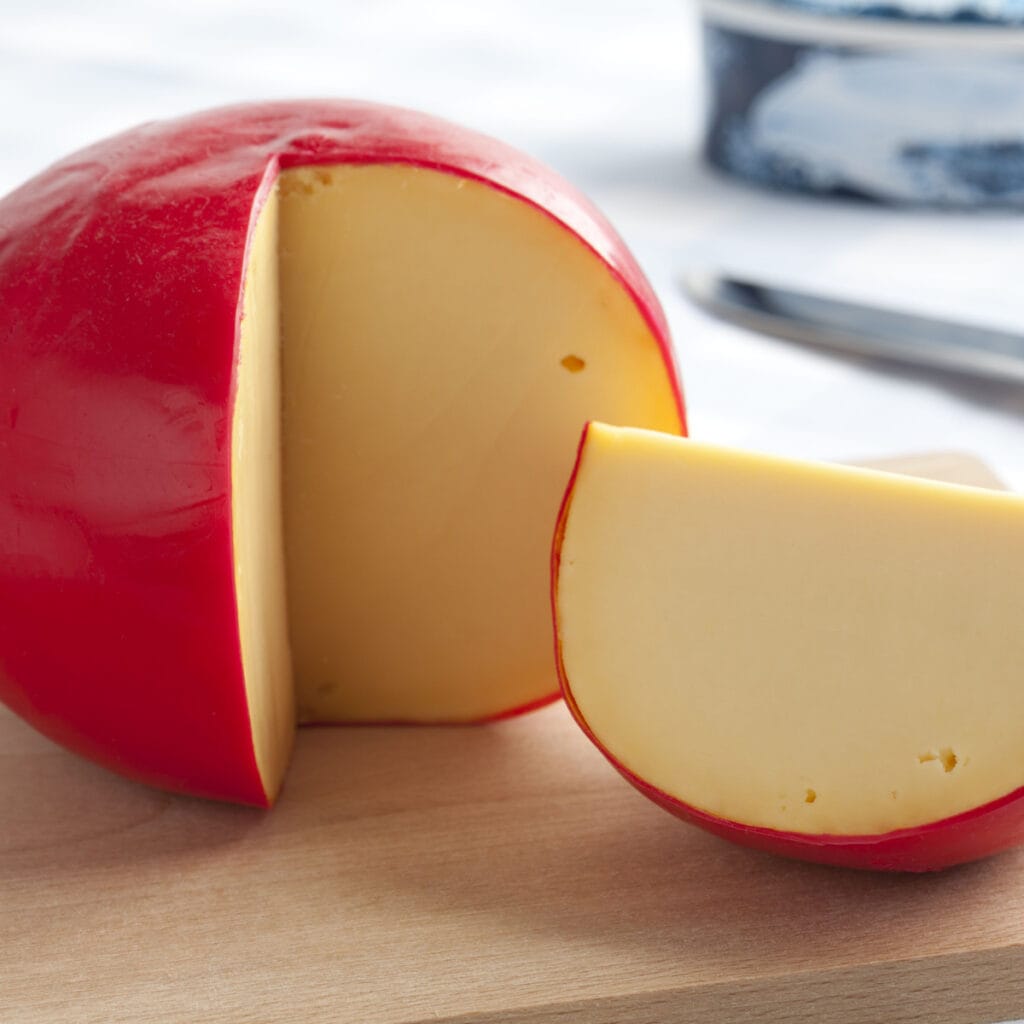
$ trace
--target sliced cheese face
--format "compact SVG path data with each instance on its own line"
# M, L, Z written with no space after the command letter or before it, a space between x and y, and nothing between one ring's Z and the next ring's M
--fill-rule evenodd
M659 344L629 296L599 258L546 214L493 188L446 173L402 164L287 169L278 180L282 484L286 588L266 551L242 575L262 596L242 598L266 610L257 618L276 632L287 613L299 718L308 721L468 721L495 716L557 692L549 604L550 537L582 424L594 416L678 432L681 424ZM265 378L248 386L243 372L240 386L261 388L239 399L242 414L272 419L277 406ZM277 477L268 473L238 496L245 506L265 504ZM260 537L279 536L274 512L256 518ZM277 465L268 426L262 465ZM276 638L268 665L280 662Z
M1008 494L841 467L808 464L718 448L647 432L594 425L588 432L566 517L556 592L558 632L565 677L579 713L604 749L633 774L685 804L735 822L798 833L872 835L939 820L998 798L1024 785L1024 499Z
M275 191L271 193L262 209L250 242L243 296L232 442L232 520L236 597L242 658L256 759L265 791L271 800L278 789L288 761L295 727L295 702L287 634L282 516L280 414L280 313L278 280L279 202Z
M679 432L679 420L659 347L632 301L598 258L547 215L490 187L453 175L405 165L305 168L282 174L281 277L284 372L284 502L291 639L301 717L318 721L466 721L491 716L546 697L556 690L548 597L551 534L581 425L590 416Z

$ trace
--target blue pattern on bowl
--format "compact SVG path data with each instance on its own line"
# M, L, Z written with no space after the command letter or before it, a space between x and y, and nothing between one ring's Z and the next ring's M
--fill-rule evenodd
M902 0L898 2L883 0L764 0L767 4L781 8L796 9L824 15L967 25L974 24L997 25L1024 25L1024 0Z
M825 33L819 43L804 27L800 39L788 39L782 31L763 32L764 19L745 30L734 16L730 24L718 24L705 12L704 37L710 104L705 143L706 155L714 165L747 180L784 189L857 197L886 202L955 206L1024 204L1024 33L1015 28L977 30L1000 34L995 45L981 49L955 45L970 29L951 27L947 46L942 29L929 22L935 45L900 46L898 36L874 45L862 39L846 44ZM745 5L752 9L807 8L848 14L870 8L853 0L778 0ZM960 19L966 9L980 17L990 6L958 4L948 16ZM1024 0L1001 5L1003 15L1024 16ZM903 16L921 17L933 3L899 8ZM833 22L834 18L811 13L804 19L811 24ZM873 18L883 8L872 3Z

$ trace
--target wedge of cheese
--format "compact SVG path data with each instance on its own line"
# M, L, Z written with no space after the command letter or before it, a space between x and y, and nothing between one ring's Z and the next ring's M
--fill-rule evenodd
M563 683L577 717L610 758L653 796L741 840L789 833L787 852L813 853L904 830L918 830L1007 801L1024 784L1024 499L1015 495L864 470L789 461L636 430L593 424L586 433L556 542L555 607ZM997 836L1003 844L1021 833L1020 821ZM976 836L991 841L981 821Z

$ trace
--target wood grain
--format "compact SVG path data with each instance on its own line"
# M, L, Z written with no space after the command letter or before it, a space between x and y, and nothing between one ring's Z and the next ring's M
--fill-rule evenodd
M988 1022L1024 1016L1024 850L931 877L876 876L788 862L727 845L666 815L626 786L581 735L561 706L482 729L303 729L283 799L270 814L169 796L118 779L57 749L5 711L0 711L0 1020L6 1024L182 1021L413 1024L442 1021L463 1024L637 1024L705 1022ZM941 475L981 483L978 465L954 455L940 460Z

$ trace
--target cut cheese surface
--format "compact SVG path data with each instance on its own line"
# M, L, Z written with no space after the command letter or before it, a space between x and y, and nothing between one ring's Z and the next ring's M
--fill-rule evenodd
M874 835L939 820L1005 796L1024 783L1024 499L1005 493L738 452L647 432L596 425L588 429L564 522L555 599L564 678L579 715L611 758L655 788L696 809L739 823L807 834Z
M292 642L301 715L314 720L466 720L485 717L549 696L556 687L546 602L550 537L578 431L588 414L679 432L679 422L661 354L638 310L600 260L542 212L478 182L412 166L307 168L283 175L281 271L285 398L285 518Z
M280 412L281 407L279 326L280 318L277 260L279 233L279 201L273 190L262 209L250 245L242 305L236 397L232 433L232 521L236 594L241 649L256 759L265 791L271 799L276 794L288 762L295 728L295 701L288 644L282 522Z
M657 340L625 288L594 253L546 213L489 185L407 164L299 168L281 172L276 188L280 232L277 253L280 318L282 498L286 586L269 554L260 554L258 619L287 620L299 720L457 722L491 718L557 693L550 624L549 565L551 533L582 424L594 416L678 433L681 428L672 382ZM278 407L269 390L251 391L243 415L273 417ZM275 478L268 474L238 495L246 506L263 501ZM256 520L268 546L279 525L269 514ZM277 665L282 648L275 638L270 661ZM268 465L275 440L267 427Z

